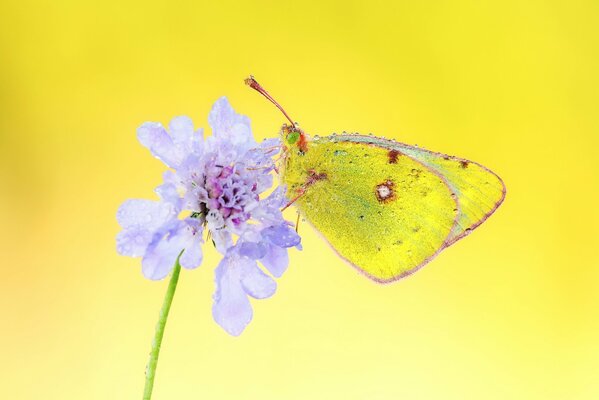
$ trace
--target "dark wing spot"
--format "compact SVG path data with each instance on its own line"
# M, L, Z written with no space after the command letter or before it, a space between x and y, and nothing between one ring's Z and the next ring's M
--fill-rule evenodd
M401 154L399 151L395 150L390 150L388 153L388 157L390 165L391 164L396 164L398 158Z
M422 172L422 170L418 169L412 169L410 175L414 176L417 179L419 179Z
M386 203L392 201L396 199L396 195L394 191L394 182L391 180L387 180L380 184L376 185L374 189L375 195L377 199L380 203Z
M465 168L464 169L468 167L469 163L466 161L462 160L461 162L460 160L460 164L461 168Z

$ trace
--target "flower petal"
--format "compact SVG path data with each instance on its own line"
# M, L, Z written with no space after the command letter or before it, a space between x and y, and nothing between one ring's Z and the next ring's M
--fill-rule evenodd
M187 155L191 154L200 155L203 149L203 129L194 130L193 122L188 116L179 116L172 119L169 124L169 133L175 145Z
M199 266L202 262L203 257L202 246L202 236L203 228L201 223L198 219L192 218L185 219L185 226L178 234L182 236L182 240L184 243L184 249L185 249L180 258L180 262L181 266L187 269L193 269Z
M125 229L117 234L117 252L123 256L140 257L144 255L147 248L153 238L153 232L143 229L132 227L134 228Z
M212 309L213 318L223 329L231 335L236 336L240 335L252 319L253 313L251 305L243 288L239 280L239 270L241 258L237 257L225 257L218 266L215 271L215 279L217 287L216 291L213 297L214 301Z
M266 254L268 249L266 245L262 243L244 242L240 243L238 242L236 246L238 253L242 256L244 256L255 260L264 257Z
M171 138L167 133L163 126L159 123L151 122L146 122L139 127L137 131L138 140L146 147L150 150L153 155L162 161L168 166L175 169L180 163L184 156L183 151L175 146Z
M247 267L244 271L241 280L242 285L246 293L251 296L258 299L263 299L272 296L275 292L277 287L276 283L271 277L267 275L259 268L254 261L251 265L248 263Z
M256 208L252 212L252 217L268 225L278 225L283 221L283 217L280 208L288 202L285 196L285 186L279 186L265 199L261 200Z
M263 201L267 206L278 209L284 205L287 201L286 196L286 185L280 185Z
M279 152L279 150L281 146L281 141L280 137L274 137L272 138L267 138L262 141L259 145L260 148L268 151L267 155L274 155Z
M272 187L273 181L273 175L271 174L260 174L256 176L256 182L257 192L260 193Z
M150 231L154 231L158 229L170 220L176 217L177 212L174 206L168 203L142 199L128 199L119 208L117 212L117 220L120 226L124 228L137 227L143 228Z
M214 137L218 139L224 139L230 142L240 150L240 155L256 144L251 132L250 121L248 117L236 113L228 101L227 97L220 97L214 104L208 118L209 123L212 128Z
M176 185L172 183L164 183L156 188L155 191L160 197L164 202L172 204L177 210L181 209L182 200L179 195Z
M203 258L203 254L202 250L201 243L198 242L186 247L180 258L180 262L181 266L187 269L192 269L196 268L201 265Z
M224 229L218 230L212 230L212 239L217 250L222 254L226 254L229 248L233 246L233 241L232 236L230 232Z
M278 278L281 277L288 267L289 261L288 253L287 249L272 245L267 253L264 257L258 261L263 264L272 275Z
M264 229L262 232L262 236L277 246L286 248L296 246L300 243L301 239L294 229L290 228L286 223L282 223L282 224Z
M170 240L166 237L164 237L160 240L158 240L156 244L148 249L142 260L142 271L145 277L152 280L160 280L166 277L173 268L178 257L182 250L181 243L177 240Z
M184 143L188 143L191 139L194 134L194 128L193 121L189 117L185 116L180 116L172 118L169 123L169 127L168 129L173 141L175 144Z

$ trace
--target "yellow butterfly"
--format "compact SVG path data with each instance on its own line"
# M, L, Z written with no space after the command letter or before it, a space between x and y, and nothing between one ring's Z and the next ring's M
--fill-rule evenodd
M345 134L311 138L297 126L285 111L258 83L254 78L250 77L245 82L276 105L292 124L283 126L281 133L284 142L283 165L281 173L282 182L287 185L291 204L296 205L300 212L324 237L342 258L375 282L388 283L410 275L426 264L444 249L467 235L489 217L505 199L506 189L501 178L485 167L475 162L368 135Z

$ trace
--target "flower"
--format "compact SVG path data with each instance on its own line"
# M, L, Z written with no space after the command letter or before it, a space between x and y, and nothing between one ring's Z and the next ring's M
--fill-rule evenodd
M171 169L164 172L162 184L155 189L160 201L136 199L124 201L117 213L117 220L123 229L117 236L117 251L122 255L142 258L142 272L147 279L158 280L165 278L173 268L178 258L181 266L191 270L202 263L202 245L206 235L224 257L215 270L216 291L214 295L213 316L216 322L232 335L238 336L252 319L252 310L247 296L260 299L272 296L276 289L276 281L262 270L260 263L273 277L280 277L286 269L289 261L287 251L291 247L300 248L300 239L290 223L284 219L280 210L286 201L284 187L277 187L268 197L263 196L273 185L272 171L276 168L272 158L280 148L279 139L270 139L257 144L252 136L249 118L236 113L224 96L213 105L208 120L214 134L204 140L202 129L195 130L189 117L176 117L169 123L168 132L160 123L146 122L138 128L137 135L140 142Z

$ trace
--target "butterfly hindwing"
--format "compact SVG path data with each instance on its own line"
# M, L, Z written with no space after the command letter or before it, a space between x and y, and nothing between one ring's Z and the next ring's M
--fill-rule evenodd
M320 232L341 256L372 279L381 282L389 282L407 275L426 263L445 247L460 214L456 196L442 175L417 159L404 155L390 156L387 148L373 144L338 140L338 136L311 141L307 153L295 152L288 157L283 177L291 197L298 192L305 191L295 203L304 217Z
M445 178L453 192L457 195L460 208L460 214L457 223L454 227L449 238L449 244L453 243L463 237L487 219L499 206L504 201L506 190L503 181L494 173L485 167L475 162L431 151L417 147L381 138L361 135L337 135L334 140L340 142L364 143L381 147L393 152L393 151L410 156L436 171Z

